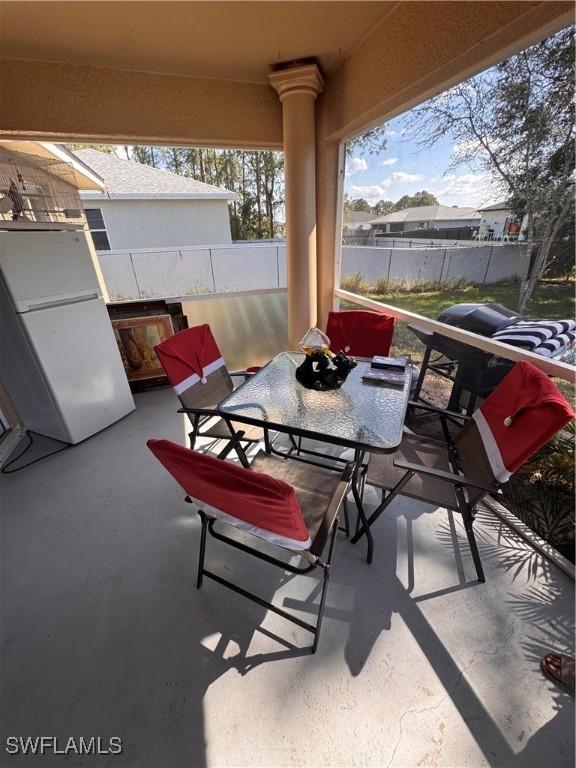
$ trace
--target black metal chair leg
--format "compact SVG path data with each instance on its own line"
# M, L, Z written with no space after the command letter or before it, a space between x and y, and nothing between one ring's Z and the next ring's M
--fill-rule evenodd
M345 497L343 501L344 525L343 529L347 538L351 537L350 536L350 520L348 503L348 499Z
M361 533L366 532L367 542L367 562L370 564L373 558L373 547L374 549L373 538L369 524L364 511L362 500L359 493L358 486L358 472L362 465L364 452L360 450L355 450L355 467L351 485L358 512L359 519L361 519L362 525ZM358 540L359 536L357 533L351 542L354 543Z
M241 438L245 435L243 431L236 432L229 419L225 419L226 423L231 435L230 451L233 448L236 452L243 467L248 468L250 465L243 447L240 442Z
M423 384L423 382L429 366L429 362L432 350L431 346L426 347L426 348L421 366L420 372L414 392L410 399L417 401L419 398Z
M244 431L240 431L235 434L235 437L228 442L222 451L218 454L218 458L222 460L226 458L230 454L232 450L236 450L238 454L238 447L242 445L240 442L245 435Z
M470 549L477 574L478 581L484 583L485 581L485 577L480 557L478 548L473 529L473 521L470 517L468 520L464 520L464 524Z
M363 504L366 481L366 472L364 472L362 476L360 495ZM359 514L357 514L356 519L354 537L358 535L360 528L361 519ZM386 490L382 489L381 496L381 502L383 502L385 498L385 491Z
M416 473L413 471L407 471L401 479L382 501L381 503L365 522L363 528L356 533L352 540L353 544L357 543L364 533L369 534L372 525L400 492L413 476Z
M360 470L360 496L363 505L363 502L365 490L368 465L364 465ZM360 525L361 519L358 513L356 516L355 528L354 535L356 535L360 529ZM382 490L382 501L384 500L385 492L386 491Z
M378 518L392 500L392 493L387 498L385 495L385 490L382 493L382 501L367 520L365 524L361 527L360 523L362 522L360 515L358 515L355 533L351 541L352 544L357 543L362 536L367 532L366 529L370 527Z
M206 544L206 540L208 521L205 513L199 510L199 514L201 519L201 526L202 524L199 558L197 578L197 589L201 588L203 579L205 556Z
M319 563L323 569L323 584L321 598L320 602L316 627L314 634L314 639L312 647L312 654L316 653L319 640L326 600L330 571L332 557L338 525L338 520L334 521L327 560L327 563Z
M194 450L195 444L197 439L199 428L200 417L197 413L192 420L192 428L193 426L192 432L189 433L190 447L191 450Z

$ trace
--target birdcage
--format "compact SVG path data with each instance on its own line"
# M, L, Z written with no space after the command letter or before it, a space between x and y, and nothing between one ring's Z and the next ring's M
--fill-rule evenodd
M85 220L78 191L75 185L75 177L72 165L58 159L38 156L0 148L0 222L63 223L83 225Z

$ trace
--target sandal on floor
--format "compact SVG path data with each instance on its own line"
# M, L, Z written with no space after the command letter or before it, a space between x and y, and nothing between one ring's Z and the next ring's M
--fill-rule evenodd
M553 682L573 694L575 690L575 662L574 657L559 653L549 653L541 659L540 666L543 673Z

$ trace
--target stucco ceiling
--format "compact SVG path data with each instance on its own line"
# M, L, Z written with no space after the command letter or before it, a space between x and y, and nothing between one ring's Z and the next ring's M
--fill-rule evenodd
M398 3L394 2L139 2L11 2L0 2L0 55L5 58L31 59L125 69L254 82L266 82L272 64L314 56L318 60L324 72L331 72Z

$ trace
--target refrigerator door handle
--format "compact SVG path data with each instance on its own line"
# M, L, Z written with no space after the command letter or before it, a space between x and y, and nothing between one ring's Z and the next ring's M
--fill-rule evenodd
M28 301L21 301L17 303L17 313L31 312L68 305L100 298L97 290L74 293L48 297L44 300L40 301L36 300L32 302Z

